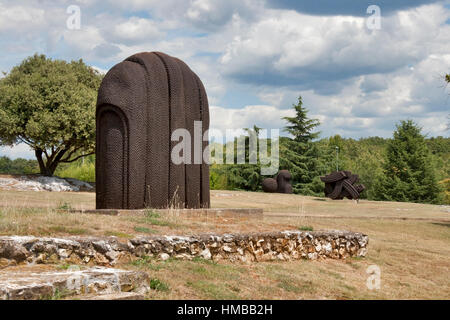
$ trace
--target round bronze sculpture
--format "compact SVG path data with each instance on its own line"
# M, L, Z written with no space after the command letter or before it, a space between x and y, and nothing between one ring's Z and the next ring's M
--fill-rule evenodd
M178 207L197 208L210 206L209 179L209 168L203 159L203 150L208 146L208 141L200 141L201 163L192 161L175 165L171 160L171 150L178 142L171 141L171 135L175 129L185 128L191 135L191 154L194 159L194 121L202 121L201 136L209 129L209 111L207 95L201 80L185 63L178 59L159 52L144 52L133 55L115 66L105 75L98 93L96 120L97 124L96 159L96 209L138 209L147 207L156 208Z
M273 193L282 193L291 194L293 191L291 183L292 176L288 170L281 170L277 175L275 178L267 178L263 180L262 184L262 188L264 192Z
M277 192L280 193L292 194L292 187L291 182L292 176L289 171L285 170L281 170L276 177L278 186Z
M262 188L264 192L273 193L277 192L278 186L277 182L275 179L271 178L267 178L263 180L262 184Z

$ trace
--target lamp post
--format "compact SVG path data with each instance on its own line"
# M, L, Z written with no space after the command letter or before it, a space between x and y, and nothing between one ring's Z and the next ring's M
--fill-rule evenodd
M339 158L339 147L337 146L335 146L336 152L336 171L339 171L339 164L338 166Z

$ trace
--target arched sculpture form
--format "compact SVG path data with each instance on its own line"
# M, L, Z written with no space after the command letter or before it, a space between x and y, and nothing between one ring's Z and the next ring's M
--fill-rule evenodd
M115 66L105 75L99 90L97 103L96 200L97 209L127 209L180 207L193 208L210 207L209 180L209 168L203 157L203 152L208 145L208 141L203 141L202 137L209 128L209 111L207 95L201 80L185 63L178 59L159 52L146 52L133 55ZM180 142L170 140L173 130L186 128L191 137L191 158L186 163L176 164L171 161L171 149ZM194 133L194 121L202 121L201 132ZM195 139L199 140L200 147L196 147Z

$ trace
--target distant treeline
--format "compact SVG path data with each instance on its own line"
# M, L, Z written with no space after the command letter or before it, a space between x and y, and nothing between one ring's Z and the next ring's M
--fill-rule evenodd
M0 173L5 174L33 174L39 172L39 166L37 160L30 160L19 158L13 160L3 155L0 159Z
M377 200L377 182L383 175L383 165L385 161L388 144L392 139L373 137L359 139L343 138L338 135L328 138L324 138L312 143L321 155L320 162L319 175L313 177L312 182L299 190L295 188L295 192L306 195L323 196L323 185L318 176L335 171L337 163L339 170L348 170L359 174L361 182L368 188L363 192L362 197L368 199ZM261 191L261 182L266 177L260 175L260 166L247 164L237 165L224 165L212 164L210 172L210 181L211 189ZM450 138L441 137L425 138L426 144L431 153L431 165L435 170L437 179L441 188L441 198L437 203L450 204ZM57 176L75 178L86 181L95 182L95 156L89 156L83 160L81 159L71 164L63 164L56 172ZM36 160L17 159L13 160L3 156L0 160L0 173L8 174L26 174L39 173L39 167ZM284 149L286 141L282 138L280 147L281 159L284 155ZM336 145L339 149L338 162L336 155Z
M309 182L299 186L294 180L294 192L299 194L315 196L323 196L323 189L324 185L320 180L319 176L335 171L337 167L341 170L348 170L359 175L361 183L365 185L366 189L362 194L362 198L373 200L387 200L379 196L380 182L385 175L384 168L388 146L392 139L377 137L362 138L357 140L337 135L329 138L325 138L312 142L313 147L318 155L315 174ZM223 190L241 190L262 191L261 182L266 177L260 176L258 165L221 165L213 164L210 171L211 188ZM445 204L450 204L450 138L441 137L425 138L426 145L430 152L430 165L435 173L440 190L440 196L434 201L415 201L419 202L431 202ZM286 168L286 141L282 137L280 147L281 169ZM304 178L309 170L306 166Z
M296 113L295 117L283 117L287 124L284 129L291 137L280 137L280 169L290 170L292 177L293 193L305 195L318 196L323 195L324 184L319 180L321 176L337 170L347 170L359 175L361 183L367 187L362 194L362 199L413 202L441 204L450 204L450 138L439 137L433 138L426 138L418 124L411 120L403 120L398 123L391 139L376 137L365 138L357 140L336 135L332 137L319 139L320 132L314 131L320 124L319 120L309 118L300 96L297 104L293 105ZM238 165L212 165L211 170L211 189L223 189L260 191L262 181L265 177L260 175L261 165L257 163L252 165L248 164ZM248 133L257 135L260 129L254 125L254 129L247 129ZM226 144L224 149L232 147L236 150L237 142ZM246 144L246 157L248 158L248 144Z

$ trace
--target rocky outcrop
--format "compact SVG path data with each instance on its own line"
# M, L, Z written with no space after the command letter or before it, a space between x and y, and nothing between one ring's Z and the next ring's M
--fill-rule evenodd
M21 264L57 263L62 261L66 263L111 266L145 256L149 256L165 260L171 257L183 259L191 259L197 257L217 261L223 260L247 262L302 259L319 259L323 258L342 259L354 256L366 256L368 241L368 236L360 233L341 231L317 231L313 232L294 231L240 234L224 234L220 235L206 234L191 236L162 236L140 237L121 243L116 237L104 238L73 238L67 239L24 237L0 237L0 268L12 265Z
M49 177L37 175L24 175L20 176L0 175L0 189L8 190L29 191L41 191L64 192L94 191L94 187L89 183L75 179L69 178Z

